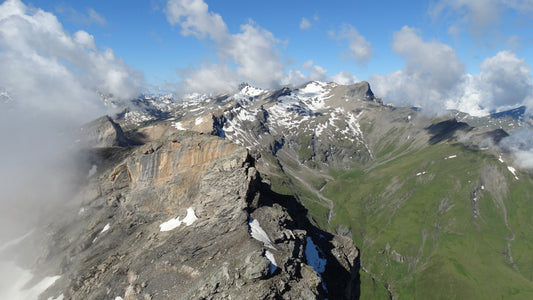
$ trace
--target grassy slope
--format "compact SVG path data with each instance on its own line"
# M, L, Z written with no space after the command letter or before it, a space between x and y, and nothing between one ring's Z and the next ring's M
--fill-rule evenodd
M342 224L351 228L354 240L361 249L363 266L384 284L390 284L393 294L401 299L417 298L426 299L444 298L483 299L506 297L533 298L533 260L530 255L533 248L533 227L530 222L533 206L530 202L533 184L523 173L517 182L502 163L480 152L468 150L457 144L440 143L408 154L377 167L366 173L362 170L336 172L332 175L337 179L327 184L324 194L335 201L336 216L331 224L333 228ZM511 252L518 271L511 264L507 256L507 240L513 235L505 223L501 206L487 190L478 191L479 218L473 217L472 191L481 185L480 181L483 165L492 164L505 179L509 186L510 193L503 200L511 228L517 237L511 242ZM380 297L379 293L369 293L368 298ZM365 299L365 285L362 285L362 295ZM426 171L425 175L415 176L419 172ZM457 155L456 158L444 159L451 155Z

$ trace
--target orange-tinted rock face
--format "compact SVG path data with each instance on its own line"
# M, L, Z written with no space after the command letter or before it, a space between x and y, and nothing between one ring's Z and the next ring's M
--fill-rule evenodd
M248 156L247 149L212 136L194 135L176 135L171 142L160 143L156 141L142 147L133 155L111 173L110 180L117 186L123 186L126 180L130 188L139 191L132 197L126 197L125 204L135 203L134 209L152 213L169 213L184 209L198 198L203 177L209 168L216 168L222 171L229 171L242 167Z
M194 138L186 137L180 141L174 141L170 144L166 144L153 151L153 144L144 156L137 156L128 161L128 168L132 178L133 184L139 185L153 183L160 184L179 173L184 173L204 172L218 160L222 160L231 156L236 165L239 161L241 164L246 160L247 154L246 149L234 144L229 143L222 139L216 139L212 138L206 139L198 136Z

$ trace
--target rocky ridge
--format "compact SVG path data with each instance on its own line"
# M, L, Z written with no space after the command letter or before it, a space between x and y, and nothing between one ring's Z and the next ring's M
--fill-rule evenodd
M110 126L108 118L101 118L97 126L92 126L97 141L107 141L107 146L88 149L89 156L87 181L66 211L46 228L31 235L44 237L35 242L44 250L31 254L36 258L36 276L55 275L60 277L41 295L40 299L290 299L356 299L358 295L359 256L357 250L350 239L325 232L312 225L306 217L306 210L293 196L276 194L263 182L247 149L218 137L189 131L165 132L159 138L135 147L115 147L118 139L123 140L119 131L99 130Z

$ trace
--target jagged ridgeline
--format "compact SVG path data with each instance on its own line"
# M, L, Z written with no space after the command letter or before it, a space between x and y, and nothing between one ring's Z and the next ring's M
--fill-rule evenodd
M234 93L213 96L194 94L178 101L170 97L142 97L116 117L99 119L85 127L83 183L77 198L69 204L70 213L46 226L48 249L40 258L40 276L60 276L41 296L80 299L445 299L533 299L533 203L533 183L530 172L518 168L500 144L508 134L531 123L522 109L479 118L451 110L447 116L434 119L424 116L415 108L384 105L365 82L347 86L321 82L310 82L300 87L267 91L244 84Z

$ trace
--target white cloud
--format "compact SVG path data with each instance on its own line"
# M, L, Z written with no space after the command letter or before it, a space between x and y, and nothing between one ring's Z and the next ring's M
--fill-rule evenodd
M328 80L327 75L327 70L313 63L312 59L303 63L300 68L292 69L285 75L281 81L285 85L297 86L301 85L310 81L324 81Z
M530 129L524 129L513 132L509 137L502 139L501 144L503 147L510 151L515 161L520 167L529 169L533 169L533 131Z
M63 110L71 114L76 111L87 118L87 108L101 105L97 92L113 95L117 98L127 99L138 95L142 76L128 66L109 49L102 51L98 50L91 35L83 31L79 31L72 35L66 32L53 14L39 10L30 10L19 0L9 0L0 5L0 64L4 70L0 73L0 86L9 92L18 103L47 110Z
M348 85L356 83L360 81L356 76L351 74L351 73L344 71L341 72L336 74L330 77L329 80L342 85Z
M330 36L338 40L346 40L348 43L348 47L350 51L349 56L359 63L362 64L367 64L372 57L373 53L371 43L366 40L353 26L348 24L344 24L338 32L330 32Z
M531 69L524 59L520 59L513 53L509 51L502 51L484 60L479 67L482 72L478 74L466 74L464 64L458 59L455 51L449 46L435 41L429 42L423 41L413 28L405 26L400 31L395 33L392 49L404 58L406 63L403 69L384 75L373 75L370 79L374 92L387 102L400 105L409 105L422 107L427 113L436 114L443 112L447 109L457 109L478 116L530 103L533 104L533 85L531 75Z
M463 78L458 90L459 92L455 99L448 101L448 107L458 109L469 113L473 115L485 115L494 111L500 111L513 108L522 105L531 106L533 98L533 84L530 72L531 68L524 59L520 59L513 53L509 51L501 51L494 56L487 58L481 63L479 67L482 72L476 75L466 74Z
M116 57L111 49L102 51L97 48L93 36L83 30L70 35L54 15L37 8L30 8L17 0L8 0L0 4L0 90L9 103L0 100L0 140L4 141L0 150L0 156L7 158L0 169L0 234L3 238L3 228L13 231L36 224L19 224L34 222L53 205L59 205L70 199L74 185L73 148L75 139L79 138L77 130L82 124L107 112L99 93L112 94L118 99L127 99L138 95L142 77ZM7 226L6 221L15 222L16 226L11 223Z
M310 22L307 18L303 17L301 20L300 25L299 24L300 29L305 30L310 28L311 27L311 23Z
M284 69L285 65L281 62L281 58L277 48L282 42L275 38L272 33L260 27L251 21L241 26L239 33L231 34L227 31L227 27L220 15L210 12L206 3L201 0L168 0L166 15L169 22L181 26L183 35L193 35L199 38L205 38L207 34L215 42L219 58L219 63L206 65L206 69L193 69L185 72L189 77L185 82L185 91L223 91L233 89L242 80L258 86L270 88L278 86L285 73ZM212 79L204 89L201 84L193 83L191 78L206 78ZM231 69L229 65L236 65Z
M374 75L369 78L376 95L383 97L385 101L396 104L420 106L425 108L428 113L437 113L443 111L445 107L445 103L451 96L461 81L464 74L464 66L459 60L454 50L447 45L436 42L424 42L413 28L405 26L394 34L392 49L404 58L406 64L403 69L386 75Z
M499 108L513 107L521 104L533 94L533 85L531 75L531 67L526 63L525 59L520 59L513 53L509 51L501 51L494 56L486 59L480 64L480 68L483 72L479 76L483 100L490 110L495 110Z
M182 34L185 36L191 35L204 39L207 33L214 40L219 40L227 37L227 26L220 15L208 11L208 5L202 0L169 0L167 3L166 14L168 22L173 25L177 24L182 27Z
M228 37L224 42L219 45L220 53L224 58L229 56L237 65L237 71L238 75L254 84L266 87L274 87L278 85L279 81L284 76L284 66L281 62L279 53L276 51L276 47L280 42L268 31L251 22L241 26L241 33L235 34Z
M236 83L238 82L235 71L226 65L214 64L202 66L200 69L193 69L185 70L183 75L187 77L183 81L183 90L188 93L195 92L200 92L211 93L230 90L236 88Z

